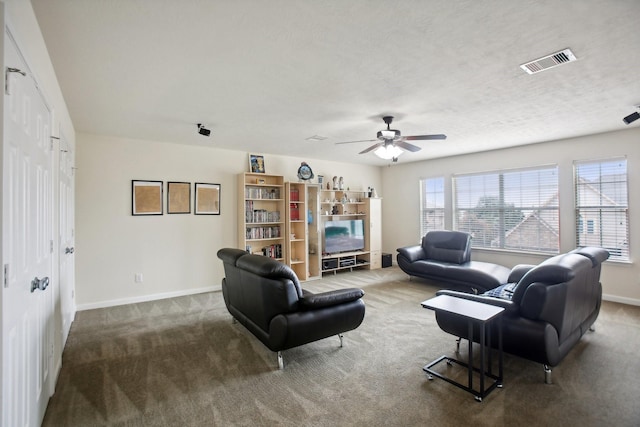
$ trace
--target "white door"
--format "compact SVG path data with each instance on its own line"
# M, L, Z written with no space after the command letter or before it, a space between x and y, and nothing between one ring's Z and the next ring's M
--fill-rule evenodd
M59 206L59 273L60 295L60 305L62 325L62 347L66 342L75 313L74 252L75 252L74 241L74 155L67 139L61 133L59 145L59 174L58 178L59 186L58 202Z
M50 140L50 113L11 37L6 32L5 55L5 96L3 162L3 251L5 258L2 306L3 371L2 426L40 426L50 396L51 366L53 346L53 297L52 286L46 286L52 281L53 249L52 154Z

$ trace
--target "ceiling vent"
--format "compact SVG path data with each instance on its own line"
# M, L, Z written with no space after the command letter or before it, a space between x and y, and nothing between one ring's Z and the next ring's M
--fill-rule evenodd
M577 60L572 51L568 48L563 50L527 63L520 65L521 68L529 74L534 74L560 65Z

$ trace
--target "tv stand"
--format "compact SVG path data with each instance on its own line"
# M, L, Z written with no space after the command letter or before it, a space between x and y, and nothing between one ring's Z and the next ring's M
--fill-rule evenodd
M338 271L345 270L353 271L354 268L367 267L370 265L370 251L355 251L353 252L348 252L333 254L326 254L322 256L322 274L331 272L335 275Z

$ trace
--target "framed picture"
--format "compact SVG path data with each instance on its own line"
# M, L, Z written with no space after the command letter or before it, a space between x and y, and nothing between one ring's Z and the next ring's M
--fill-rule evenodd
M163 215L163 181L132 180L132 215Z
M249 160L250 172L253 173L265 173L265 168L264 159L263 155L249 154Z
M188 182L167 182L167 214L191 214L191 184Z
M221 185L219 184L201 183L195 183L195 215L220 215L220 197Z

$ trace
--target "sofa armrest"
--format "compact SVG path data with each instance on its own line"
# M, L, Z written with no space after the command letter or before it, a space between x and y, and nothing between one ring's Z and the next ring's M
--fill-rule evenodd
M404 257L410 262L414 262L421 259L426 259L426 255L421 245L416 245L412 246L402 247L397 249L398 253Z
M443 295L447 295L460 298L478 302L504 308L506 313L517 313L519 310L519 306L512 302L513 301L493 297L473 294L462 292L450 290L440 290L436 292L436 296Z
M522 277L529 271L536 266L535 265L527 264L518 264L512 268L507 281L509 283L515 283L519 282Z
M320 293L314 294L307 291L303 291L303 296L300 300L301 308L304 310L310 310L337 305L357 300L364 296L364 292L362 289L354 288L348 288L346 289L342 289Z

